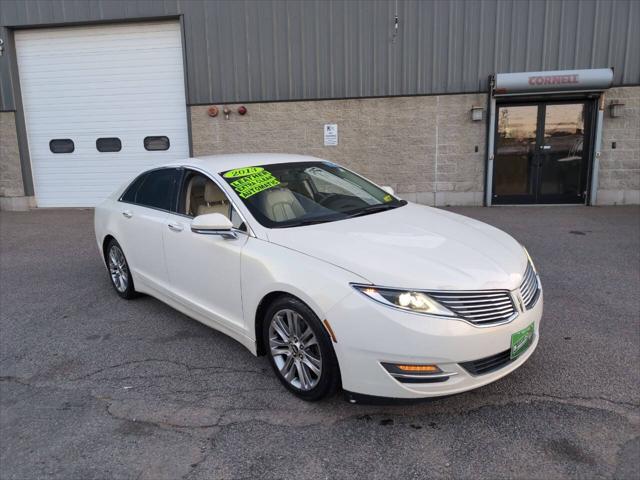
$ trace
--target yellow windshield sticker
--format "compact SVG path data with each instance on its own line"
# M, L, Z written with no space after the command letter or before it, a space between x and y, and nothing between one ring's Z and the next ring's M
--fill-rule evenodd
M280 181L269 172L260 167L250 167L259 169L252 174L237 175L235 176L242 177L230 183L241 198L246 199L267 189L280 185ZM231 171L224 175L226 178L228 174L236 171ZM237 169L240 170L248 170L246 169Z
M388 194L383 197L383 201L386 203L390 202L394 199L393 198L390 194Z
M264 167L247 167L241 168L231 170L222 175L226 178L234 178L243 177L255 174L264 170Z

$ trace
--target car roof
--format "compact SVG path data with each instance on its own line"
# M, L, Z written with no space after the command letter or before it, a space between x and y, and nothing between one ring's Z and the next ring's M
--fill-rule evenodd
M199 168L215 174L237 168L284 163L325 161L319 158L305 155L278 153L244 153L242 154L227 154L200 156L172 162L163 166L169 167L174 166L191 166Z

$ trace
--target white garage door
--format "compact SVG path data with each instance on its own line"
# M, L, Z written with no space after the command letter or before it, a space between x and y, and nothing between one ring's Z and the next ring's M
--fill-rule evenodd
M37 205L41 207L68 206L94 206L144 167L189 156L181 34L179 24L173 21L16 31L15 38L20 80Z

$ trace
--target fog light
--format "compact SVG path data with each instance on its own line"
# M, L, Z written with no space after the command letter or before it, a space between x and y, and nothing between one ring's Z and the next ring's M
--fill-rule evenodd
M437 365L431 364L397 364L380 362L384 369L396 380L401 383L439 383L448 381L450 377L456 375L456 372L443 372Z
M439 367L435 365L396 365L400 370L408 372L432 373L440 373L441 371Z
M423 376L428 376L443 373L441 369L436 364L395 364L386 362L382 362L382 366L390 373L393 375L405 375L416 376L414 375Z

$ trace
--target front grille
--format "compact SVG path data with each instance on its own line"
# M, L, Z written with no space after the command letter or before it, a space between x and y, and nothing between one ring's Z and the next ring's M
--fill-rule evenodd
M477 325L488 325L496 323L500 323L508 321L515 313L515 308L509 291L490 290L488 291L462 292L429 292L429 295L451 311L463 318Z
M506 350L497 354L478 360L460 363L463 368L472 375L483 375L499 369L511 362L511 355L510 350Z
M530 309L536 302L539 296L540 291L536 274L530 262L528 262L523 281L520 287L521 295L526 309Z

